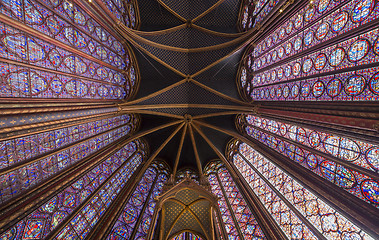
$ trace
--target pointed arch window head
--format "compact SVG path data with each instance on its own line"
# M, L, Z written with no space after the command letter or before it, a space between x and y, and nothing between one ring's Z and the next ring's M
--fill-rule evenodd
M159 160L154 162L153 162L145 172L142 178L135 188L134 192L131 195L125 202L122 213L117 217L117 221L110 227L110 232L106 239L140 239L138 238L145 239L148 235L150 227L152 231L156 227L152 223L156 203L154 199L159 195L165 182L167 181L169 170L166 164Z
M283 231L289 238L304 239L316 239L320 237L324 237L328 239L346 238L363 239L374 239L336 210L330 205L300 183L250 146L237 140L232 140L228 145L227 150L227 154L253 191ZM287 216L286 221L283 221L283 216Z
M101 0L107 8L114 16L117 19L122 22L126 26L134 29L138 29L140 22L139 16L138 5L137 0L121 1L123 0Z
M241 62L238 75L238 86L242 97L249 101L373 101L377 101L379 97L379 73L377 68L372 66L379 61L378 42L378 28L357 28L363 25L368 25L378 18L379 5L377 1L367 0L341 2L321 0L296 12L260 41L251 46L245 53ZM354 33L341 37L343 33L354 32Z
M109 205L114 197L120 190L142 161L146 154L142 141L138 140L126 144L118 151L104 160L96 164L83 175L72 180L68 187L65 188L55 195L40 203L38 208L4 232L0 234L0 239L19 239L36 238L40 239L45 238L51 234L56 229L61 227L65 220L70 217L76 217L72 221L76 224L73 228L70 223L58 236L58 239L67 239L71 237L85 236L91 229ZM96 192L101 185L102 187L97 195L93 197L90 202L78 213L80 206L90 198L92 194ZM79 218L81 222L77 222Z
M277 6L280 1L281 0L246 0L242 1L239 15L238 26L241 32L242 31L246 31L250 29L256 25L257 23L261 23L265 20L267 15Z
M219 161L212 161L205 168L205 175L207 175L211 188L212 193L219 197L218 204L220 210L220 214L217 214L218 218L218 226L221 232L225 233L230 239L266 239L254 215L243 196L239 190L232 177L223 164Z

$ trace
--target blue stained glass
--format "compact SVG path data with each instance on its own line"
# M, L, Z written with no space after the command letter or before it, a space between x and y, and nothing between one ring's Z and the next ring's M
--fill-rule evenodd
M371 91L376 94L379 95L379 72L372 76L372 78L370 80L369 86Z
M318 4L318 11L321 13L325 11L328 7L330 0L320 0Z
M367 238L372 239L369 235L360 229L330 206L315 195L290 176L251 147L245 143L234 140L229 145L227 151L233 158L233 162L252 189L285 233L289 236L297 236L301 239L306 239L311 238L313 233L311 233L303 220L295 220L299 214L303 215L319 232L327 238L333 239L352 234L359 239ZM314 155L310 155L309 164L313 166L318 162ZM290 204L300 212L295 214L287 207ZM278 192L272 192L274 187ZM284 199L290 203L284 203ZM297 228L295 231L293 225Z
M363 91L366 85L366 82L363 76L358 75L354 75L347 79L345 86L345 90L347 94L351 96L355 96L361 94Z
M342 30L345 26L348 21L348 17L349 17L348 13L344 11L343 11L336 15L332 22L332 29L334 32L338 32Z
M25 20L30 24L40 24L43 22L43 18L39 11L28 1L30 0L24 0L25 7Z
M366 180L361 183L361 188L360 186L363 195L370 201L374 203L379 204L379 184L377 181L371 180Z
M372 11L375 4L375 0L360 0L362 1L358 2L352 12L351 16L351 20L354 22L360 22L362 21L369 16Z
M348 57L350 61L355 62L356 62L364 58L367 54L369 50L370 43L368 40L364 39L359 39L352 44L348 52Z
M330 80L327 85L326 90L327 88L327 94L332 97L333 97L337 96L340 92L342 88L342 82L338 79L335 78L335 79Z
M45 223L45 221L41 220L29 220L26 224L24 232L23 239L38 239L42 237L42 234Z

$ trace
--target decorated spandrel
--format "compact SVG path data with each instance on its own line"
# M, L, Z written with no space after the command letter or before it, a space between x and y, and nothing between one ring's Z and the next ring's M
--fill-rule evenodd
M358 27L369 24L379 17L379 4L372 0L348 1L341 2L320 0L315 2L313 6L307 6L297 12L270 34L260 41L254 49L251 48L247 50L239 71L238 80L242 95L248 100L277 101L317 101L375 101L379 100L377 81L378 68L371 65L379 61L379 57L377 49L378 41L378 29L373 28L357 31ZM356 32L343 39L341 34L352 31ZM331 44L316 48L319 44L331 41Z
M154 162L145 172L142 178L138 184L135 190L124 207L115 224L111 228L111 232L106 238L110 240L115 239L130 239L134 230L136 239L145 239L151 226L152 217L155 206L154 197L158 196L167 178L166 174L160 174L162 169ZM140 219L139 226L136 226L138 219ZM141 211L145 208L144 212Z
M259 129L249 125L244 124L242 120L238 122L242 125L242 131L251 137L259 141L300 165L321 177L333 183L340 188L369 203L376 207L379 207L379 203L378 199L379 193L379 183L375 180L361 172L357 170L353 170L349 167L335 162L320 155L316 152L309 151L303 147L295 145L288 140L285 140L280 138L274 134L267 133ZM337 150L333 145L327 145L325 148ZM287 132L288 128L280 128L281 131ZM346 152L348 148L341 147L342 151ZM301 140L304 135L300 134L298 138ZM239 115L238 119L242 119L244 117ZM350 155L342 155L346 157ZM309 139L303 139L305 140L309 141Z
M206 168L205 173L207 174L211 187L212 193L219 197L218 203L221 213L223 224L225 227L226 232L231 239L240 239L242 234L245 239L266 239L259 225L254 217L253 212L251 211L242 195L239 191L227 169L221 163L211 162Z
M302 239L311 239L316 237L308 231L303 231L307 228L302 221L294 215L302 214L308 222L306 224L312 224L318 232L328 239L344 239L348 238L361 239L374 239L363 231L333 208L299 183L262 155L245 143L234 140L229 146L237 151L230 152L235 165L252 189L279 225L289 238ZM287 223L281 217L286 214L292 214L292 216ZM298 211L296 214L288 208L289 204L293 205ZM288 222L298 227L285 227ZM273 207L278 204L282 207ZM280 211L279 215L276 211ZM285 199L288 203L283 201Z
M142 153L136 153L139 149L140 143L138 140L127 144L113 155L91 168L84 176L74 179L69 186L42 203L39 208L28 215L4 232L0 234L0 239L40 239L44 238L65 220L69 216L105 181L116 171L126 171L132 173L141 161ZM99 204L99 211L103 211L103 205ZM123 164L125 166L120 168Z
M37 157L34 161L30 162L24 166L20 167L15 166L12 170L1 175L0 180L2 187L0 191L0 202L4 202L40 183L50 177L62 170L80 161L92 153L104 147L130 133L132 127L128 124L117 126L112 130L92 136L79 142L53 152L46 157ZM5 164L9 164L9 161L13 161L15 153L8 155L14 148L18 151L24 151L25 156L32 155L31 151L36 151L33 146L40 148L40 144L35 144L31 139L27 137L31 142L25 142L25 140L14 143L17 145L5 145L5 151L3 156L6 157ZM71 138L80 138L80 133L73 130L75 127L70 128L71 133L66 137ZM62 136L58 136L58 142L60 141ZM17 150L17 146L19 146L19 150Z

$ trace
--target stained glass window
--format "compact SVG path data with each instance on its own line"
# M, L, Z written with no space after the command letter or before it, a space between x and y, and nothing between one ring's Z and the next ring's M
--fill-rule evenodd
M375 101L379 100L377 79L379 75L378 68L371 65L379 61L377 48L379 28L364 28L360 26L368 25L378 17L379 4L372 0L346 1L342 2L319 0L312 6L307 6L290 17L273 32L264 37L255 48L248 49L242 61L239 76L239 84L242 94L246 100L285 101L314 101L318 100L327 101ZM350 34L344 38L340 36L344 33L353 32L354 29L354 34Z
M103 99L121 99L130 97L133 93L137 77L134 57L130 50L95 21L83 10L71 1L24 0L0 1L0 11L9 17L25 24L25 28L20 28L18 24L13 24L13 21L9 21L11 25L1 24L0 56L9 60L0 62L0 76L1 80L0 97L45 98L80 98Z
M122 212L118 217L116 222L111 228L111 232L106 239L131 239L134 235L133 239L145 239L151 226L154 227L151 222L155 207L154 197L158 196L167 178L166 171L167 173L167 167L160 166L159 161L151 165L145 172L142 178L135 188L135 190L131 196L126 202Z
M205 173L208 177L211 187L212 193L219 197L218 203L222 218L222 222L221 223L230 239L239 239L243 238L248 239L265 239L264 235L251 210L237 187L227 169L219 162L212 162L205 168Z
M26 190L47 179L62 170L76 163L92 153L104 147L129 133L135 124L130 115L124 115L116 117L77 125L70 127L64 128L0 142L0 165L3 170L0 176L1 189L0 190L0 201L4 202ZM28 164L22 165L17 164L24 162Z
M199 183L199 177L197 172L192 169L186 169L184 168L179 170L176 175L176 181L177 183L184 179L187 175L188 176L197 183Z
M259 141L305 168L310 170L316 174L333 183L357 197L378 207L379 183L358 169L352 170L348 164L343 164L346 162L352 163L369 169L373 171L377 171L371 164L376 164L377 160L376 146L370 144L320 132L307 130L303 128L260 118L255 118L251 116L239 116L238 124L242 127L242 131L249 136ZM319 153L324 152L341 159L340 161L325 156ZM244 119L250 119L247 121L255 125L248 125ZM258 119L262 120L260 125ZM300 143L301 145L295 144Z
M262 203L287 236L292 239L317 239L317 234L322 235L328 239L373 239L366 233L313 193L278 167L268 159L264 157L250 146L237 140L230 141L227 151L230 157L238 170ZM302 221L300 217L305 217Z
M122 181L126 181L139 165L144 154L141 150L141 142L138 140L127 144L113 155L100 162L95 164L84 176L74 179L71 184L56 195L41 203L37 209L0 235L1 240L6 236L10 239L41 239L45 237L50 233L69 216L76 211L81 204L87 200L90 195L97 191L97 188L105 184L105 187L100 189L100 193L93 198L82 210L82 215L86 220L74 227L75 231L69 231L74 235L81 233L75 232L81 228L85 228L84 224L88 221L92 223L98 220L98 218L104 211L108 204L105 200L112 200L105 198L106 194L111 195L114 188L121 187ZM63 231L69 232L68 227ZM117 182L117 178L120 178L119 182ZM116 185L111 187L111 183Z
M201 240L203 239L199 236L191 232L185 232L178 234L178 235L171 239L172 240Z
M138 28L139 16L137 5L137 1L135 0L124 1L120 0L102 0L102 1L110 12L120 21L126 25L126 26L131 28L136 29Z

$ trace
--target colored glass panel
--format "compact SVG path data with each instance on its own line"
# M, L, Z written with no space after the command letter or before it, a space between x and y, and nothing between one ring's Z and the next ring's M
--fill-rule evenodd
M104 127L100 128L93 124L80 126L88 128L81 129L77 126L71 127L64 131L54 131L55 137L51 134L38 134L36 138L29 137L3 142L1 146L3 161L4 166L15 164L15 155L18 154L25 159L32 157L32 151L36 151L38 146L40 152L48 152L53 146L58 148L60 144L74 143L81 138L83 139L72 146L69 145L56 151L50 157L37 158L36 162L29 163L27 165L0 176L0 182L3 186L0 192L1 203L17 195L49 177L81 160L92 153L108 145L112 142L128 134L132 129L129 124L121 124L123 120L120 119L119 126L113 128L108 121L104 121ZM93 134L88 138L84 138L94 130L98 135ZM106 130L106 126L110 132L99 133L100 130ZM9 153L15 149L18 153Z
M225 167L213 163L213 165L208 165L206 170L211 187L212 193L219 197L218 204L221 212L222 220L226 231L230 239L240 239L238 228L245 239L265 239L264 235L253 215L253 214L234 182L231 176Z
M120 166L115 173L114 172L110 178L104 180L101 188L97 189L96 193L90 200L83 208L80 212L76 214L70 222L65 226L63 230L58 233L55 239L70 239L72 235L75 238L85 238L93 227L94 227L100 218L105 212L120 191L125 185L128 181L131 176L140 164L142 161L142 155L139 153L132 157L129 161L121 165L124 159L120 159L121 161ZM88 198L89 194L86 194ZM100 184L96 185L99 186Z
M376 206L376 203L363 195L361 189L365 187L364 183L368 181L375 181L366 175L362 173L352 170L345 166L338 164L323 157L315 152L311 152L304 147L295 145L288 140L280 138L280 135L276 135L263 132L258 128L250 126L245 126L244 130L247 134L292 160L298 164L310 170L316 174L333 183L355 196ZM352 157L351 154L355 154L356 148L347 141L343 144L341 144L341 149L339 154L340 158ZM318 167L314 169L313 163L305 161L305 159L309 154L313 154L315 156L311 160L318 160ZM365 160L359 159L362 161L352 162L358 165L361 163L368 165ZM326 147L331 151L336 149L334 144ZM331 144L335 142L328 142Z
M71 184L56 195L46 201L36 210L11 227L11 228L0 235L1 240L5 236L9 235L15 231L14 237L17 239L26 238L33 239L33 235L37 240L45 237L61 223L63 222L65 218L75 211L75 210L81 203L87 199L89 195L95 191L97 187L101 185L105 180L115 172L127 168L129 172L133 172L141 161L141 154L133 155L138 150L140 143L139 141L134 141L126 145L114 154L93 167L83 176L73 180ZM89 214L93 214L93 210L89 210ZM125 165L123 168L119 166ZM70 202L66 201L70 198Z
M247 123L251 125L271 132L300 143L306 146L311 147L318 151L331 154L336 157L373 171L378 171L379 159L375 159L375 150L368 154L374 157L366 157L365 153L370 151L370 149L376 149L378 146L365 142L349 139L344 137L313 130L308 128L302 128L298 126L264 118L248 115L246 117ZM289 130L285 132L280 132L272 130L283 127ZM273 125L278 127L273 128Z
M238 79L243 91L244 98L250 100L289 101L314 100L345 101L349 100L362 101L373 101L378 100L374 90L369 89L369 78L373 75L366 79L365 85L360 85L362 91L354 92L336 90L337 94L328 91L318 92L310 95L300 92L299 96L282 94L286 86L280 82L293 82L288 86L291 90L294 86L301 88L310 82L314 85L314 78L321 78L325 89L332 77L316 77L320 73L332 73L337 70L352 68L359 69L355 72L365 71L365 65L375 63L379 61L376 49L378 34L378 29L370 30L356 30L359 26L373 21L378 18L379 6L377 1L366 0L341 2L335 1L318 1L315 7L306 6L295 13L277 27L274 31L263 38L253 50L252 46L248 51L244 59L254 58L248 69L246 77ZM334 38L338 38L343 33L349 32L355 29L355 33L350 37L337 39L334 45L325 47L313 47ZM348 82L344 79L338 79L343 83L342 89L346 89ZM277 74L282 69L286 70L283 76ZM277 61L282 61L278 66ZM287 52L284 56L281 52ZM293 50L289 49L292 44ZM342 73L334 75L345 75ZM301 68L299 72L299 63ZM337 85L328 85L332 87Z
M134 192L126 203L121 214L120 214L115 223L111 228L111 233L107 237L107 239L130 239L133 229L135 232L135 238L138 239L142 238L143 240L147 236L155 206L154 197L158 196L167 178L166 174L160 174L160 169L156 169L157 166L154 162L145 172L142 178L138 184ZM138 218L141 218L140 225L136 226ZM149 191L142 190L146 187ZM145 210L143 213L142 211L145 206Z
M271 192L275 194L277 199L285 199L298 210L298 212L308 220L308 224L312 224L318 231L328 239L344 238L348 236L353 236L359 239L372 239L369 235L356 226L330 206L307 189L294 179L264 157L251 147L244 143L239 143L238 153L233 156L234 162L237 168L263 203L267 202L263 196L267 196ZM288 229L284 228L283 219L278 217L279 215L271 214L290 238L299 238L289 235ZM301 238L313 238L303 231ZM263 191L258 186L263 183L267 186ZM303 225L302 229L308 228Z

